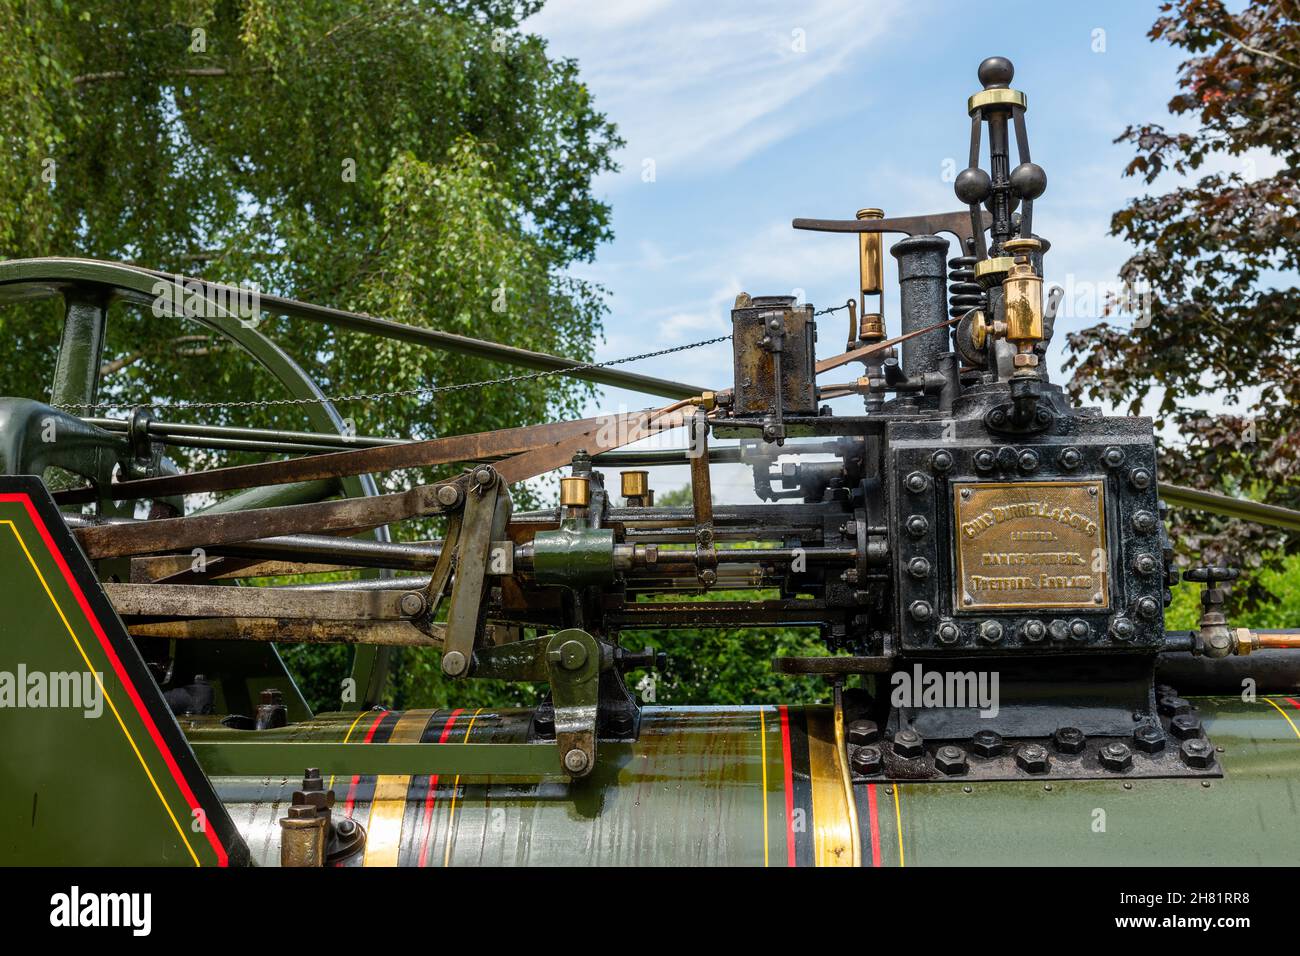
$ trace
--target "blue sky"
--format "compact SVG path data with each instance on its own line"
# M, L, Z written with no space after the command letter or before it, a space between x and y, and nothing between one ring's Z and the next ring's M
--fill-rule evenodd
M975 67L987 55L1007 55L1017 67L1013 86L1028 94L1028 126L1033 158L1048 171L1048 191L1035 205L1035 230L1053 243L1046 261L1046 281L1070 288L1050 359L1057 374L1065 333L1097 320L1096 283L1113 282L1127 247L1107 233L1111 214L1145 188L1121 174L1133 148L1111 142L1130 122L1169 121L1165 107L1175 90L1180 52L1145 37L1158 12L1158 2L1005 2L986 8L933 0L814 0L808 3L554 0L524 27L547 38L553 55L575 57L600 109L618 124L628 145L618 153L622 171L598 179L596 193L612 204L615 240L575 271L609 288L611 312L596 357L606 359L726 334L735 294L802 294L819 308L841 303L855 292L855 242L851 237L795 232L788 224L796 216L851 218L859 207L878 206L897 216L959 209L945 172L964 167L969 135L965 99L980 88ZM638 371L721 388L731 383L729 343L633 365ZM605 388L592 411L652 405L647 397ZM826 354L844 337L839 313L820 335ZM722 484L742 497L747 480L739 469L722 477ZM685 483L685 471L673 469L657 480L662 488ZM886 274L887 305L897 308L895 277ZM653 181L646 182L647 161L653 161Z

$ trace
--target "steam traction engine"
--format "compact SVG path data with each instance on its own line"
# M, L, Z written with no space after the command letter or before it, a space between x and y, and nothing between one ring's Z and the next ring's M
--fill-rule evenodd
M666 394L676 401L648 412L417 442L331 437L331 402L297 379L285 384L318 402L319 432L267 433L162 422L141 409L128 420L76 417L96 393L69 387L68 354L106 294L140 302L152 273L94 262L40 261L0 264L0 288L9 299L57 291L70 301L59 387L50 404L4 399L5 473L22 477L55 465L85 479L52 494L37 477L5 478L0 514L31 547L5 547L12 599L6 644L33 660L73 641L102 680L119 721L92 728L67 716L3 714L8 770L97 825L73 845L38 827L20 829L10 860L392 864L660 863L841 864L1295 860L1300 830L1289 791L1300 774L1297 635L1229 628L1223 610L1232 568L1195 568L1187 577L1205 584L1201 627L1177 634L1163 626L1175 572L1161 499L1296 528L1295 512L1158 484L1152 422L1073 407L1043 365L1059 295L1042 290L1047 241L1032 229L1047 175L1030 159L1024 94L1012 88L1012 64L995 56L979 66L982 89L969 98L970 162L954 184L964 211L896 219L866 208L851 220L795 220L794 227L855 236L860 292L846 303L846 349L819 361L817 312L787 296L739 296L732 311L733 387L710 391L517 351L503 358ZM628 629L716 626L766 627L819 627L829 654L772 661L778 672L825 677L829 705L700 708L642 705L624 675L672 664L619 641ZM549 688L536 708L393 712L377 707L392 648L436 654L448 678L536 682ZM311 715L273 647L307 640L357 645L352 710ZM270 444L299 456L182 475L167 467L165 445L202 439L218 449ZM312 321L454 349L471 341L269 297L262 306ZM559 508L513 513L508 486L563 466ZM748 464L761 505L715 504L710 464ZM692 506L655 505L649 466L689 463ZM455 478L379 495L367 474L464 463ZM900 329L885 328L883 238L897 234ZM271 344L221 315L209 322L292 379ZM384 527L428 517L443 521L439 540L389 542ZM32 568L66 619L67 635L33 616ZM665 429L686 429L686 448L648 451L625 447ZM27 441L35 422L53 418L68 439L45 449ZM89 800L78 755L98 762L110 792ZM369 578L313 584L307 576L335 568L366 569ZM1087 823L1095 806L1112 807L1108 839L1094 839ZM216 504L184 514L181 495L230 493ZM7 818L27 813L26 789L0 803ZM54 753L25 731L39 718L44 738L71 742ZM824 401L860 398L861 412L834 415ZM232 587L270 573L306 583ZM711 596L739 589L778 595L740 602ZM1240 818L1250 826L1190 827L1187 821ZM140 501L153 503L149 520L129 516ZM617 495L605 475L622 468Z

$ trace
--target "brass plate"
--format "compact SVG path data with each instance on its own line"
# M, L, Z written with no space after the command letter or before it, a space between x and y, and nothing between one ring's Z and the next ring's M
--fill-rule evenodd
M1103 481L974 482L953 483L956 524L956 609L969 611L1038 608L1108 609L1109 605L1108 569Z

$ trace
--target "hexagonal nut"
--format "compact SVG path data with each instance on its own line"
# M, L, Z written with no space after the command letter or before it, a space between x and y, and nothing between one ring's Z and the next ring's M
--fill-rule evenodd
M1144 726L1136 729L1133 734L1134 744L1138 750L1150 754L1158 753L1165 748L1167 740L1166 736L1160 728L1152 726Z
M1173 695L1160 697L1157 703L1157 709L1160 714L1167 716L1173 716L1191 713L1192 706L1186 699Z
M1209 768L1213 762L1213 749L1209 743L1202 738L1194 738L1182 742L1180 750L1182 759L1187 766L1198 769Z
M928 621L934 612L929 602L918 600L912 602L909 606L909 613L913 620L920 622Z
M1021 634L1026 641L1033 643L1041 642L1047 636L1047 629L1042 620L1032 619L1024 622L1021 628Z
M935 756L935 767L942 773L949 776L965 774L967 770L967 757L965 751L958 747L950 745L945 745L937 749Z
M972 750L981 757L990 758L998 756L1005 751L1005 743L1001 735L991 730L979 730L972 737Z
M1131 640L1135 637L1136 631L1136 627L1130 619L1123 617L1117 617L1111 621L1109 629L1110 633L1115 640L1126 642Z
M1170 732L1176 739L1187 740L1200 737L1202 730L1201 721L1197 715L1189 713L1175 715L1170 721Z
M895 754L904 759L915 759L924 755L924 740L919 734L912 730L899 730L893 737L893 745Z
M1033 353L1029 353L1017 352L1013 357L1013 366L1017 368L1028 367L1036 367L1038 364L1038 356Z
M1054 748L1059 752L1065 754L1078 754L1084 751L1086 744L1086 736L1080 729L1067 726L1056 729L1052 738Z
M951 469L954 463L952 456L948 451L942 449L935 452L931 455L930 462L931 468L938 472L945 472Z
M980 625L979 636L984 643L993 644L1000 642L1003 636L1004 629L1002 624L995 620L986 620Z
M907 490L913 493L921 493L928 489L930 485L930 478L922 472L914 471L907 475L905 482L905 486Z
M948 645L954 644L960 639L960 630L956 624L950 621L947 621L940 624L937 630L937 635L939 642Z
M1102 766L1111 771L1116 772L1126 770L1132 766L1132 754L1130 749L1125 743L1113 742L1102 747L1100 751L1100 758Z
M1086 642L1091 635L1091 628L1087 621L1080 618L1072 619L1069 625L1069 635L1071 639L1077 642Z
M863 719L852 720L848 725L847 732L848 739L851 744L858 745L872 744L879 739L879 728L875 720Z
M851 765L854 772L861 775L868 776L880 773L883 767L882 756L880 749L874 746L862 746L853 750L850 759Z
M1031 472L1037 469L1039 465L1039 456L1033 451L1028 449L1021 452L1018 459L1018 464L1021 470L1025 472Z
M906 526L909 534L915 537L922 537L929 531L929 520L923 515L916 514L911 516L907 519Z
M1029 773L1046 773L1050 766L1050 760L1047 749L1037 744L1025 744L1017 749L1015 756L1016 763L1021 769Z

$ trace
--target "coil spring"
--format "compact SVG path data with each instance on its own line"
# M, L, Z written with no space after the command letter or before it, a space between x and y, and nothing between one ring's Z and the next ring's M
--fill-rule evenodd
M973 309L988 309L988 299L986 290L976 282L974 269L976 258L973 254L949 259L949 315L953 318L960 318Z

